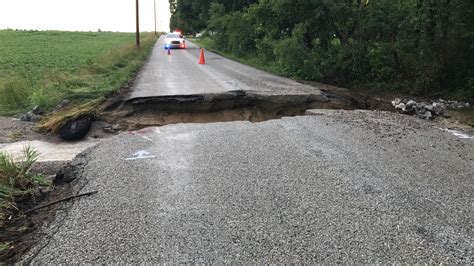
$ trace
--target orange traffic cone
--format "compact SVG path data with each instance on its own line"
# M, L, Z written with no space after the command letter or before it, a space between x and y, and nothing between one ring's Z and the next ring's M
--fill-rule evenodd
M171 55L170 48L168 46L167 53L169 55Z
M201 49L199 61L199 64L205 64L204 51L204 50L202 47Z

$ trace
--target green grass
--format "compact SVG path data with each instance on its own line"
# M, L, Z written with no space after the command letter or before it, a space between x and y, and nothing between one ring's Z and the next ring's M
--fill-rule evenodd
M41 186L49 185L45 180L43 175L32 174L30 171L38 158L38 154L36 150L28 146L25 146L23 152L23 156L20 160L16 161L8 154L4 152L0 152L0 227L3 223L3 222L11 211L16 209L15 199L18 197L31 196L35 194L38 187Z
M131 75L138 69L149 54L156 40L154 34L142 34L142 49L134 48L135 35L131 33L91 32L28 31L19 31L5 30L0 32L0 115L14 115L24 112L33 106L40 105L43 109L50 110L58 103L64 99L72 100L74 104L83 104L90 101L99 100L111 92L116 90L130 79Z
M11 248L11 244L9 243L0 243L0 252L6 251L7 250Z

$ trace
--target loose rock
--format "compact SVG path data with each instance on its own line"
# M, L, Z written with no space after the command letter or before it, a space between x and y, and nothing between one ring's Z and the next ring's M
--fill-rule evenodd
M38 105L36 105L31 111L32 114L37 115L44 115L44 113Z
M104 127L103 126L103 131L107 133L111 133L112 134L117 132L123 129L121 125L119 124L116 124L112 125L108 125Z
M42 113L43 114L44 114L39 108L37 105L34 109L20 116L20 120L22 121L31 122L39 122L43 117Z
M416 101L410 100L406 103L407 108L411 107L415 105L416 105Z
M67 122L60 128L59 133L59 134L63 139L68 140L76 140L83 139L87 134L91 127L92 123L92 118L89 116L84 116L86 117L82 117L71 120Z
M430 111L426 111L424 115L424 118L427 119L432 119L433 117L432 113Z
M392 105L395 106L399 105L402 101L400 98L397 98L392 101Z
M403 103L401 103L397 105L394 107L397 109L403 110L401 111L405 112L406 110L406 105Z
M27 113L26 113L20 116L20 120L22 121L31 122L31 118L32 114L33 113L29 112Z
M57 173L54 179L54 183L55 185L59 185L72 182L74 180L80 175L82 166L86 164L86 161L84 156L78 155L74 160L70 162Z
M54 110L56 111L62 109L68 105L69 105L71 101L67 99L65 99L59 103L55 108Z
M461 103L457 101L448 101L441 99L434 101L430 103L422 102L418 103L413 100L402 100L399 98L397 98L392 101L392 105L398 110L405 114L414 114L421 118L431 119L437 116L444 116L445 110L448 109L458 109L471 107L469 103Z

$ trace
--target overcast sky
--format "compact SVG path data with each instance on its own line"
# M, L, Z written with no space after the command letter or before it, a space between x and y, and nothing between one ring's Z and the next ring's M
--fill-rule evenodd
M135 31L135 0L0 0L0 29L26 29L49 30L84 31L96 31L100 29L104 31L112 31L131 32ZM154 0L140 0L140 21L141 31L154 31L154 16L153 12ZM157 10L157 25L159 31L169 31L169 21L170 13L168 0L156 0Z

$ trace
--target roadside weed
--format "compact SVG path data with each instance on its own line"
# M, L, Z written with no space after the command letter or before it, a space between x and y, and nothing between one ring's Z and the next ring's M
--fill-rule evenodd
M12 114L16 110L26 107L28 99L30 93L28 84L25 80L18 76L14 74L10 75L8 74L0 78L0 113L8 114Z
M23 157L17 161L10 155L4 152L0 152L0 226L2 225L2 221L6 219L9 212L16 209L15 200L16 197L32 196L36 193L38 186L48 185L43 175L36 175L31 173L31 169L37 160L39 155L37 151L29 146L25 146L23 150Z
M11 248L11 244L9 243L0 243L0 252L5 251Z
M48 106L51 100L51 99L47 92L47 88L44 86L41 85L31 91L31 93L29 97L29 101L30 105Z

